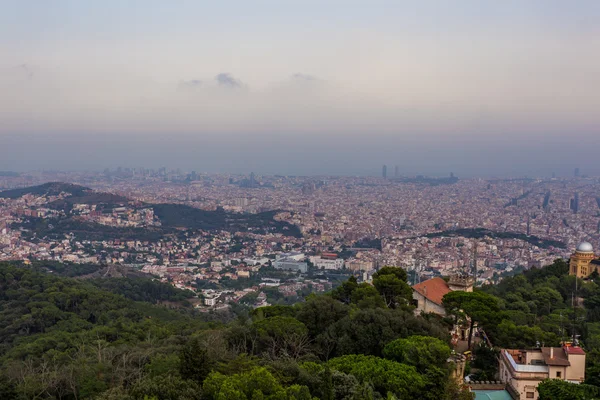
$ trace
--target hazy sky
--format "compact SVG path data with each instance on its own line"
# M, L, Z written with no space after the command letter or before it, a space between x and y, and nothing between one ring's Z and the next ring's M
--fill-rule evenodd
M600 174L597 153L600 137L600 0L439 0L435 1L369 0L252 0L186 1L144 0L60 1L0 0L0 170L99 168L115 166L167 166L206 171L308 174L378 174L383 163L400 165L403 173L504 175L566 173L578 166L585 173Z

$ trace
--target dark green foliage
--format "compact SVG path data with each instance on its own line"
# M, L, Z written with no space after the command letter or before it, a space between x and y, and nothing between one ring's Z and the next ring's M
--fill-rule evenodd
M575 384L560 380L555 380L548 379L539 384L537 389L538 391L540 400L591 400L600 398L600 390L598 387L582 384Z
M302 322L307 328L311 338L315 338L327 330L331 325L348 316L350 311L348 307L342 303L328 296L317 296L311 295L306 302L301 305L297 313L297 319Z
M437 232L424 235L429 238L442 237L454 237L458 236L462 237L479 239L487 237L502 239L519 239L542 248L556 247L561 248L566 248L566 245L562 242L554 240L544 239L534 236L528 236L524 233L491 231L484 228L464 228L448 231Z
M272 374L265 368L258 367L243 373L226 376L217 372L211 373L204 383L203 387L205 399L212 400L254 400L258 399L273 400L311 400L310 390L307 387L298 385L292 385L286 388L282 386Z
M465 314L470 318L469 331L469 341L468 345L470 349L473 330L475 323L480 323L485 327L493 327L498 317L499 307L497 298L484 292L478 291L473 292L453 291L445 295L443 299L443 305L448 313L455 316L455 321L458 322L461 317Z
M381 250L381 239L376 238L372 239L365 238L363 239L358 241L353 244L354 249L355 248L371 248Z
M72 234L76 236L79 240L89 240L96 241L116 239L129 240L156 241L160 239L166 234L172 231L161 227L147 227L143 228L129 227L115 227L81 220L74 217L63 217L55 219L49 219L29 217L22 223L12 225L16 228L22 228L30 231L28 236L32 236L34 233L39 237L46 237L59 239L63 239L65 235Z
M350 355L331 359L328 363L330 367L341 372L355 376L360 382L369 383L373 385L374 390L384 397L390 392L400 398L417 398L422 394L426 384L426 379L421 375L417 371L414 367L392 361L371 356L359 355Z
M142 301L154 304L160 303L165 301L176 302L180 302L196 296L193 292L176 288L169 284L143 277L130 277L126 278L102 278L91 280L90 283L103 290L118 294L135 301Z
M350 276L347 281L344 282L333 291L332 294L333 298L346 304L350 304L352 299L352 295L353 291L357 289L358 285L356 277Z
M199 400L203 399L201 386L192 380L185 380L176 376L168 375L163 375L152 378L145 378L137 382L130 391L130 396L135 400L144 400L155 397L161 400Z
M30 194L38 196L56 196L64 192L76 196L82 196L92 191L91 189L78 185L59 182L50 182L41 185L17 189L13 189L0 192L0 198L15 199L27 194Z
M350 354L361 354L381 356L385 345L394 339L417 335L432 336L444 340L448 338L448 331L438 323L429 321L415 316L412 312L402 310L382 309L364 309L356 312L331 325L325 332L317 337L316 341L320 344L323 357Z
M440 339L426 336L411 336L405 339L398 339L391 342L386 345L383 352L385 358L410 365L416 367L418 371L425 372L432 367L443 369L446 365L451 352L449 345Z
M40 268L44 270L51 271L59 275L69 277L76 277L95 273L103 268L103 266L98 264L83 264L67 262L49 261L33 261L30 266L30 268ZM16 261L10 263L19 266L26 266L20 262Z
M387 307L380 293L373 286L347 281L349 305L329 295L309 295L305 302L292 306L273 306L255 310L250 318L241 314L239 319L226 325L204 323L192 310L174 311L150 304L176 299L183 293L137 277L80 281L44 273L39 268L22 268L0 264L0 393L3 399L43 398L116 400L187 399L357 400L385 398L390 394L399 398L448 399L462 398L463 393L449 381L449 366L439 362L445 355L447 328L438 319L417 317L408 309ZM378 358L389 343L401 338L424 343L416 354L404 353L402 363ZM427 369L415 357L426 358L425 349L439 355L435 365ZM401 281L400 271L384 269L384 275ZM431 338L414 338L414 334Z
M96 210L111 210L116 207L128 204L129 200L125 197L111 193L95 192L88 192L81 194L76 194L72 196L50 202L48 205L51 208L67 211L71 210L74 204L100 205Z
M179 370L182 378L188 380L193 380L201 385L212 370L212 363L208 356L207 350L202 347L198 338L192 338L181 348Z
M165 227L211 230L246 231L252 231L256 233L281 233L287 236L301 237L302 235L298 227L283 221L277 221L273 218L277 212L273 211L255 214L239 214L226 212L222 208L215 211L208 211L184 205L176 204L153 204L152 208Z
M485 343L481 342L474 348L474 358L472 366L478 370L477 376L475 380L485 381L494 380L496 379L499 366L498 362L499 350L488 347Z

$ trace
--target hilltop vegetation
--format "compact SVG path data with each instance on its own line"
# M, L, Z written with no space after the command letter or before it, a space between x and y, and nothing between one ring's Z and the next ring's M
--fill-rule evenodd
M261 234L268 233L280 233L287 236L302 237L301 232L297 226L282 221L276 221L274 218L278 211L272 211L255 214L243 214L227 212L220 208L214 211L208 211L179 204L154 204L152 207L155 213L160 219L163 225L167 227L207 230L250 231Z
M148 292L153 300L165 295L161 290L154 291L125 278L106 284L68 279L29 269L0 264L0 398L5 399L182 399L343 399L352 400L394 398L453 399L471 399L472 395L459 389L450 378L450 367L445 361L449 354L447 327L440 319L415 317L408 304L405 277L398 269L382 269L376 279L377 288L351 279L330 295L310 296L302 303L292 306L276 306L257 309L250 315L226 324L205 322L190 310L170 310L143 302L137 302L113 292Z
M566 247L564 243L560 241L546 239L542 239L538 237L514 232L501 232L493 231L483 228L465 228L463 229L449 230L427 234L425 237L431 238L447 236L451 237L458 236L469 238L480 239L486 237L502 239L519 239L539 247L542 248L547 248L551 247L564 248Z
M60 182L51 182L40 185L31 187L12 189L0 192L0 198L16 199L28 194L39 196L57 196L63 193L69 193L73 196L79 197L86 196L87 194L92 192L92 189L78 185Z
M96 192L89 188L78 185L56 182L52 182L37 186L0 192L0 198L15 199L28 194L39 196L57 196L61 194L68 194L63 198L46 203L48 208L64 211L66 215L62 217L49 219L45 218L27 217L23 223L14 225L13 228L23 228L29 231L28 236L59 238L72 233L80 240L106 240L113 239L154 241L172 233L177 229L186 229L212 231L219 230L234 232L253 232L258 234L277 233L287 236L302 237L299 227L287 222L275 220L277 210L254 214L233 213L218 209L214 211L208 211L180 204L136 204L136 208L152 208L161 222L161 227L150 227L138 228L109 226L83 220L70 214L74 204L96 205L98 211L109 212L114 208L133 203L125 197L110 193Z
M155 241L160 239L166 235L172 233L172 230L161 227L117 227L95 223L90 221L86 221L76 217L67 216L63 217L50 219L31 217L25 219L23 223L13 224L12 228L21 228L26 230L25 236L31 238L35 236L39 238L47 237L53 239L61 239L68 235L72 234L79 240L99 241L116 239L129 240Z
M545 382L539 391L542 398L556 400L595 398L600 392L600 289L594 280L577 281L568 275L568 265L560 259L551 265L503 280L499 285L477 288L473 293L451 292L443 300L448 315L445 319L432 314L415 316L410 302L412 295L404 269L383 267L373 276L373 286L350 277L329 294L308 296L304 301L292 306L281 305L259 308L248 314L241 309L237 319L223 324L184 305L188 293L140 278L96 279L78 281L44 273L35 269L0 265L0 398L5 399L152 399L336 399L350 400L396 398L449 399L472 399L472 395L456 385L450 376L449 328L469 315L473 324L483 328L495 348L476 344L472 366L478 379L493 380L497 371L498 348L531 348L537 345L554 346L576 334L587 353L586 385ZM179 302L185 307L175 310L158 306L162 302Z

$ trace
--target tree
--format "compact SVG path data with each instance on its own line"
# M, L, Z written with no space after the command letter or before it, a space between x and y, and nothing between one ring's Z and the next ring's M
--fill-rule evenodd
M212 364L208 357L206 349L202 348L199 340L197 337L190 339L186 345L184 345L180 353L180 365L179 370L182 378L193 380L201 384L211 371Z
M312 295L308 297L306 302L300 305L300 308L297 313L297 319L303 323L307 327L310 337L314 338L323 332L332 324L347 316L350 310L349 307L329 296L318 296Z
M294 385L284 388L271 373L265 367L258 367L246 372L228 376L215 372L211 373L204 383L203 388L204 398L211 400L248 400L269 399L276 400L280 399L285 400L311 400L310 392L306 386Z
M424 373L431 367L437 367L443 369L447 368L447 360L450 356L451 350L448 344L437 338L417 335L402 339L397 339L387 344L383 350L383 354L385 358L405 364L414 366L419 372Z
M253 330L258 334L258 351L266 353L272 359L283 357L288 357L297 359L308 351L310 341L307 328L303 323L292 317L271 317L253 322Z
M412 299L412 288L406 283L407 276L406 271L401 268L387 266L382 268L373 275L373 283L375 287L382 296L385 302L388 307L394 308L398 305L407 305Z
M387 396L389 391L401 399L408 398L418 398L422 395L426 385L426 381L417 371L414 367L403 364L393 361L372 356L358 355L348 355L341 357L332 359L327 363L331 368L347 374L354 375L360 382L372 384L375 391L379 392L383 396Z
M597 399L600 395L600 389L594 386L583 384L576 384L561 380L555 379L546 379L539 384L537 388L540 400L588 400Z
M485 327L493 324L497 319L497 315L499 311L498 298L480 291L469 292L459 291L453 291L446 294L443 299L443 305L447 312L458 317L464 313L470 318L468 346L470 349L473 333L473 329L476 322L480 323Z
M350 276L347 281L344 282L338 287L332 291L332 296L333 298L342 302L346 304L350 304L353 291L358 288L358 285L356 277Z
M134 400L143 400L154 396L161 400L198 400L202 399L202 389L195 381L182 379L171 375L158 376L158 377L142 379L133 386L130 393Z
M386 275L393 275L399 279L405 282L407 282L407 272L403 268L391 266L385 266L381 268L373 275L373 279Z
M370 308L382 308L386 307L386 304L382 297L376 288L371 285L367 283L360 283L358 288L354 290L351 296L351 303L356 304L359 308L363 309Z
M486 343L480 342L475 348L473 353L474 357L472 365L479 370L477 381L478 380L484 381L489 380L495 380L498 370L498 362L499 350L488 347Z

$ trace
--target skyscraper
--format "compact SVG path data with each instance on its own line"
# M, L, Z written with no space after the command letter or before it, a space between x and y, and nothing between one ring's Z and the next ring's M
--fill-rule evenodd
M577 214L579 210L579 192L575 192L574 197L572 200L572 206L571 208L574 213Z
M575 168L574 173L574 177L577 177L575 178L579 177L580 172L579 168Z
M397 178L399 177L399 167L397 164L394 169L394 177Z
M382 177L385 179L387 179L387 165L383 165L382 170Z

